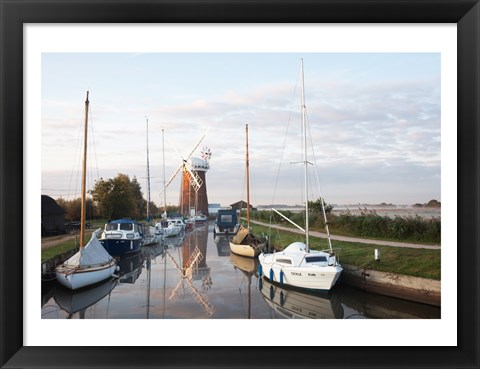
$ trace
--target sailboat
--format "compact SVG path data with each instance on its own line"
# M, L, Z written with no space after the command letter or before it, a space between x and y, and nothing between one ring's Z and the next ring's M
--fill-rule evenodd
M247 206L247 229L242 225L233 239L229 242L231 252L241 256L252 257L257 257L265 247L266 243L252 234L250 226L250 212L249 189L249 167L248 144L248 124L246 124L246 172Z
M161 221L156 223L155 226L157 233L161 233L163 241L168 237L174 237L179 235L183 229L183 228L174 221L168 218L167 209L166 190L167 186L165 180L165 152L164 137L165 139L164 129L162 129L162 140L163 162L163 175L164 183L163 194L164 210Z
M339 263L335 253L332 248L325 211L322 200L323 215L325 221L329 245L329 250L319 251L311 250L309 246L308 194L307 165L309 164L307 156L307 131L305 105L304 81L303 58L301 64L302 91L301 100L303 144L303 155L305 194L305 230L279 212L276 212L304 232L306 236L306 242L294 242L288 246L282 251L267 254L263 253L259 255L259 259L261 266L261 271L265 277L271 281L290 286L320 291L328 291L335 285L343 269Z
M88 96L89 94L87 90L85 105L84 139L83 156L82 179L81 214L80 243L79 251L66 261L55 268L55 274L58 282L69 289L74 290L97 283L112 277L117 267L115 259L106 251L98 239L100 230L93 232L90 240L85 246L85 227L86 181L86 159L87 147L88 113L89 103Z
M148 196L147 200L146 209L147 213L146 220L147 223L144 228L144 245L148 246L149 245L153 245L159 243L161 240L161 235L159 231L155 227L151 225L152 219L150 213L150 204L151 200L150 187L150 180L149 157L149 152L148 129L148 118L146 119L147 141L147 196Z

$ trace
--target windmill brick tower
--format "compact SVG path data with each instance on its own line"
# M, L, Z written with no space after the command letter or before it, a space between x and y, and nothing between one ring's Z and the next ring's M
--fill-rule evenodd
M190 216L200 212L208 217L208 202L206 182L206 173L210 167L209 166L209 162L211 155L211 151L207 148L202 148L201 158L196 157L192 157L183 163L180 198L180 211L182 215Z

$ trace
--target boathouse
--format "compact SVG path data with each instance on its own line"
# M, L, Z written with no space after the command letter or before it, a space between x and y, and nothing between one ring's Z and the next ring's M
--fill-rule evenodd
M233 209L240 210L247 209L247 204L246 202L242 200L232 204L229 206ZM251 204L250 205L250 210L256 210Z
M41 195L41 235L45 236L65 233L65 212L57 203L54 199L46 195Z

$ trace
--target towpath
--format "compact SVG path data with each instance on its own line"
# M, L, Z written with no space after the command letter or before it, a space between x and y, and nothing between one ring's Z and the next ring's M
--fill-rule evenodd
M370 244L382 246L401 247L413 248L422 249L431 249L440 250L442 246L438 245L432 245L400 242L392 241L377 240L343 236L339 236L331 235L331 239L340 241L361 243L366 244ZM283 226L279 225L269 224L254 220L249 220L253 223L268 227L271 226L271 227L295 233L303 234L303 232L297 229ZM316 231L308 231L311 236L322 238L327 238L327 235L324 233Z

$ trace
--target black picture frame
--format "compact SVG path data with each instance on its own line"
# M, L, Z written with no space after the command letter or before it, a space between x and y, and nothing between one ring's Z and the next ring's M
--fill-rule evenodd
M1 280L0 343L0 366L4 368L258 368L479 368L479 219L479 214L480 36L480 0L387 0L379 1L357 0L291 0L227 1L223 0L169 1L156 0L94 1L38 0L32 1L0 0L1 39L0 114L0 276ZM458 82L458 300L458 345L454 347L431 347L427 341L423 347L368 347L368 343L361 340L362 332L355 332L360 338L358 347L271 347L261 332L252 332L251 346L247 347L184 347L48 347L48 336L56 332L45 332L45 346L37 347L23 346L23 213L25 205L23 199L24 176L23 165L23 25L27 23L163 23L456 23L458 46L457 74ZM202 337L208 344L208 334Z

